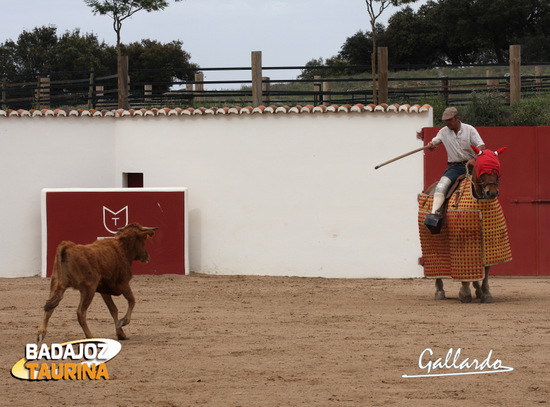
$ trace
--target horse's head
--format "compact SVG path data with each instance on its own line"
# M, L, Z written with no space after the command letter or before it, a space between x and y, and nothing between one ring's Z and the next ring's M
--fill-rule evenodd
M475 161L474 170L472 176L472 180L477 196L482 199L496 199L499 193L500 162L498 156L504 152L508 147L503 147L495 151L487 150L488 149L481 151L472 145L472 149L476 153L477 157Z

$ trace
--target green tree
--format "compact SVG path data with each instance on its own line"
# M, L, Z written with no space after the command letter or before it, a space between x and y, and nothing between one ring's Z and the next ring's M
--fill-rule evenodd
M512 0L479 0L474 3L477 9L476 20L478 28L478 34L484 41L484 46L493 53L494 58L499 63L506 63L509 44L520 44L534 35L537 28L542 28L542 32L547 35L548 33L548 19L550 12L550 2L547 0L523 0L519 2Z
M157 91L165 91L169 89L171 83L174 79L178 80L193 80L194 74L199 67L189 61L191 57L189 53L183 50L181 41L175 41L165 44L153 40L145 39L140 42L136 42L126 45L122 45L122 51L127 55L132 62L132 70L137 72L132 72L132 83L153 84L153 89Z
M123 21L140 11L144 10L148 12L163 10L168 6L168 1L162 0L83 0L91 8L94 14L106 15L113 19L113 28L116 34L117 64L119 96L119 108L129 109L127 97L123 92L121 70L121 34Z
M410 7L406 7L392 15L388 21L388 25L385 32L385 43L389 50L389 60L391 64L421 64L444 63L441 47L441 35L430 27L430 19L434 14L430 13L434 6L435 2L428 2L428 5L422 5L416 13Z
M373 103L377 104L376 70L376 53L377 49L376 38L376 21L381 15L390 5L399 6L410 3L413 3L417 0L365 0L367 11L369 15L371 27L371 31L373 35L372 40L371 66L372 72L373 94Z
M446 63L459 64L482 63L507 63L509 44L522 44L522 59L527 61L546 60L550 57L550 2L546 0L440 0L430 1L420 7L416 13L409 8L398 11L389 19L386 35L388 45L391 49L390 56L391 63Z
M352 36L347 38L337 55L326 59L321 58L317 59L313 59L309 61L299 77L301 79L313 79L314 76L333 76L350 75L364 72L364 69L360 68L355 69L350 67L350 65L361 66L365 66L372 51L372 33L368 32L364 32L360 30ZM378 38L382 38L381 43L384 43L384 26L377 23L376 28Z
M71 74L70 71L87 71L91 68L104 69L113 65L111 61L116 61L104 42L100 42L95 34L89 34L81 35L78 29L71 32L67 31L59 38L56 26L43 26L35 28L31 31L23 31L19 36L17 42L9 40L0 45L0 73L7 76L22 75L31 80L35 80L38 74L55 73L56 79L72 79L81 74Z
M47 72L51 70L51 64L54 58L54 51L58 40L55 26L45 26L35 28L31 31L24 30L19 36L16 44L12 43L6 45L12 50L12 61L17 73L21 75L35 75L40 72Z
M9 40L4 43L0 45L0 75L5 77L16 74L17 70L17 65L15 59L15 54L16 44L11 40Z
M342 46L338 54L338 58L346 62L350 65L366 65L368 60L374 49L374 37L376 37L379 44L386 45L385 27L381 24L377 23L375 27L375 32L359 31L351 37L348 37Z
M58 38L58 42L54 52L55 58L51 65L51 71L56 72L69 72L67 73L58 75L60 79L71 79L82 78L81 71L98 70L107 70L115 64L116 60L116 56L113 51L104 42L100 42L97 35L86 33L82 35L78 29L71 32L67 31L62 36Z

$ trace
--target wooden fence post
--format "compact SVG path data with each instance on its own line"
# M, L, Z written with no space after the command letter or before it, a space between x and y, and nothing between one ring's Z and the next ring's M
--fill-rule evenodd
M144 103L148 103L152 101L151 100L153 85L149 84L145 84L144 87Z
M509 60L510 67L510 105L512 105L519 102L521 98L521 45L510 45L510 62Z
M330 95L332 82L325 81L323 82L322 83L322 98L323 96L322 104L328 107L331 103L331 93Z
M199 73L195 73L194 78L196 83L195 84L195 91L202 92L204 91L204 74L201 72L197 72Z
M496 90L498 87L499 83L498 79L492 79L495 73L494 74L494 70L490 69L486 71L486 77L488 78L486 82L486 87L487 85L488 90Z
M38 109L49 108L50 100L50 78L44 77L38 77L38 86L36 91L36 95L37 105Z
M313 101L314 106L320 105L322 102L321 84L320 79L321 81L321 76L315 75L314 78L315 82L313 83L314 93L314 103Z
M539 92L542 90L542 67L540 66L535 66L535 79L536 91Z
M41 108L41 101L40 97L41 97L40 93L41 81L40 83L41 78L39 76L37 81L36 88L34 92L34 97L36 105L36 107L39 111Z
M95 68L91 67L90 72L89 83L88 96L88 100L87 107L89 111L95 105L93 100L94 94L94 84L95 76L94 69Z
M5 77L3 78L2 79L2 92L1 96L2 100L2 108L3 110L7 110L7 103L6 105L7 97L6 86L7 82L7 78Z
M189 97L189 102L190 104L194 102L193 83L186 83L185 89L185 93L184 93L186 97Z
M387 103L388 97L388 47L378 47L377 51L378 53L378 104Z
M269 81L271 77L262 77L262 93L264 101L268 106L270 102L270 97L271 85Z
M104 98L104 86L100 85L96 86L95 85L96 100L94 103L94 108L99 107L104 101L103 96Z
M263 104L262 87L262 51L253 51L251 55L252 95L252 102L254 107L259 106Z
M204 75L202 72L198 72L194 74L195 88L193 95L193 100L197 103L201 103L205 100L202 97L202 93L196 93L199 92L203 92L204 90Z
M449 97L450 83L448 77L440 77L440 94L444 100L447 105L449 102Z
M119 89L119 108L126 109L126 110L130 108L129 103L129 80L128 73L129 71L128 56L121 56L120 66Z

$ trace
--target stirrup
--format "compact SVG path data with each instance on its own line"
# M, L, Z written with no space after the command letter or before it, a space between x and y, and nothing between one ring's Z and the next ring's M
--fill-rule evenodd
M424 224L431 234L439 234L441 230L443 223L443 217L441 214L437 213L429 213L431 214L427 215L424 221Z

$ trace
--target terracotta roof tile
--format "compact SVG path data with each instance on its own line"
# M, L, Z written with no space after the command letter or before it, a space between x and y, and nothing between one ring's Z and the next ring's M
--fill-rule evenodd
M331 113L394 112L419 113L428 111L431 106L427 105L391 104L393 105L382 104L376 105L372 104L364 105L359 103L354 105L347 104L326 106L322 105L315 106L311 105L299 106L259 106L255 107L249 106L242 107L238 106L229 107L191 108L173 108L131 109L95 110L77 109L67 110L59 109L25 110L21 109L17 110L0 110L0 117L84 117L130 117L153 116L178 116L207 115L278 114Z

